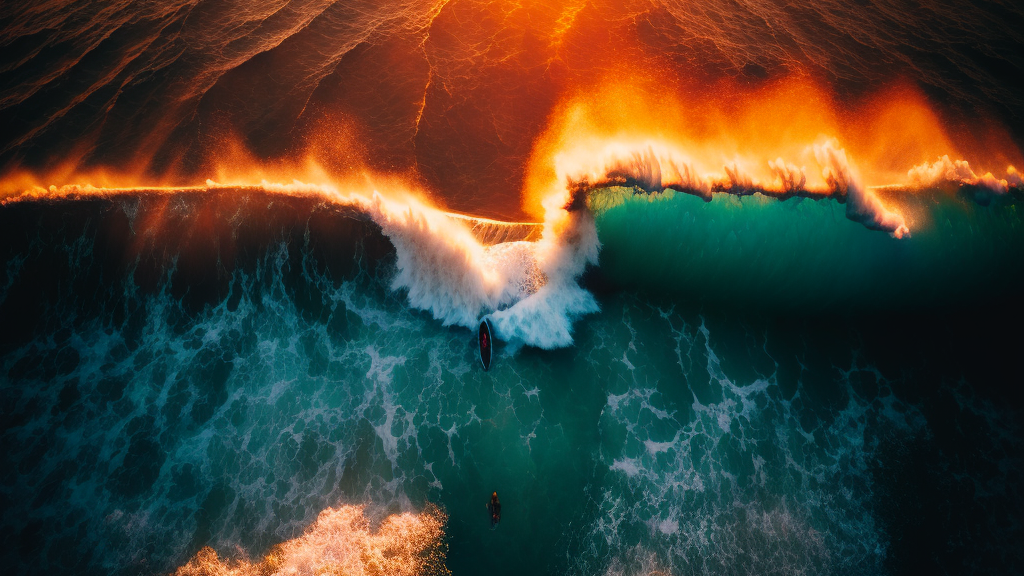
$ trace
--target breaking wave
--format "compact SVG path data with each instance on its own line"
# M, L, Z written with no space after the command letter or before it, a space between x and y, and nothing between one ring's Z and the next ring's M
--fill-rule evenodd
M343 192L339 186L296 183L222 186L212 183L192 189L46 189L0 206L7 264L0 272L1 372L6 451L3 524L20 528L19 542L45 541L41 548L11 547L3 552L16 565L98 573L268 573L310 570L443 572L437 543L452 541L451 570L472 572L487 554L504 567L563 565L569 574L732 573L737 571L879 573L907 554L906 534L921 532L888 498L928 504L919 512L935 526L964 509L982 510L955 533L959 552L1008 549L1021 501L1001 470L1020 470L1015 419L997 412L980 426L971 400L941 396L953 384L1002 382L998 369L1011 364L1017 340L977 337L1005 332L997 305L1020 283L1021 235L1014 189L981 206L963 183L940 189L876 189L883 202L898 200L912 234L899 239L844 217L838 198L711 192L709 198L673 189L653 192L621 183L603 188L565 186L547 199L548 217L540 223L502 223L445 212L398 191ZM718 291L731 303L788 298L833 312L810 322L791 315L739 322L701 300ZM489 313L511 342L553 347L571 337L574 350L543 352L498 343L492 371L478 370L472 338L461 325ZM953 306L930 307L921 316L889 314L877 304L894 292L919 301L962 302L968 313L957 317ZM498 532L489 532L483 513L487 492L497 488L509 509ZM691 290L687 297L665 299L636 290L608 290L608 283ZM441 502L451 522L443 535L428 502ZM873 312L852 322L837 313L861 302ZM934 508L931 494L952 489L963 495ZM924 369L904 361L924 357Z
M553 190L543 200L545 219L537 223L501 222L436 209L408 191L349 192L333 184L263 183L246 187L221 185L211 181L193 188L97 188L90 186L33 188L4 202L102 197L258 192L315 199L356 210L379 226L396 251L396 268L390 288L405 294L410 307L426 311L445 326L456 325L472 329L487 315L501 340L543 348L571 346L574 320L599 309L591 293L580 283L585 270L600 263L602 242L611 243L612 257L604 259L605 268L633 278L658 277L649 284L670 290L681 288L731 293L721 289L721 276L759 278L758 293L771 296L786 291L794 281L834 296L838 304L848 303L869 292L903 294L921 286L940 295L960 293L935 288L936 282L958 287L967 271L991 274L1020 259L1013 211L1022 191L1019 173L1010 165L1005 178L975 174L967 162L944 158L909 169L905 183L879 187L865 186L846 152L832 139L808 147L804 156L818 163L817 173L782 158L767 161L758 172L736 162L709 173L669 143L648 141L633 145L606 143L561 154L555 159L557 177L566 187ZM939 261L940 243L963 243L953 260L952 272ZM949 229L952 222L980 218L987 220L974 235ZM862 232L836 224L832 214L834 205L844 206L847 220L863 226ZM850 278L842 269L865 267L865 279ZM720 244L721 235L740 240L737 250ZM876 231L886 232L897 245L879 240ZM704 277L693 278L693 270L704 270ZM818 208L798 208L805 201Z

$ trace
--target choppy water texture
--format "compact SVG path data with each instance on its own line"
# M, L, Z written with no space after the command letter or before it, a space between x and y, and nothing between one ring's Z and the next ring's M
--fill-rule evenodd
M1014 2L818 2L804 7L764 2L391 2L154 0L106 2L7 2L0 11L0 565L13 574L562 574L579 575L1024 573L1021 295L1024 283L1022 39L1024 15ZM491 371L481 370L474 334L485 315L497 336ZM502 521L491 531L486 505L493 490L502 498Z
M1024 132L1024 101L1016 85L1024 69L1024 16L1018 3L886 0L779 5L772 2L524 2L465 0L427 2L295 0L217 2L196 0L119 1L115 2L11 2L0 8L0 163L47 169L66 161L202 182L224 161L228 146L239 141L259 158L290 156L312 149L336 173L364 167L413 177L457 210L519 218L525 165L552 112L565 95L609 82L648 89L667 107L667 94L724 98L723 79L752 88L795 73L822 80L840 107L902 79L921 87L948 118L947 128L968 142L1002 124L1019 138ZM839 121L854 127L865 120L850 110ZM986 170L1003 170L1008 160L994 157ZM807 106L808 98L795 94L789 98ZM1006 148L1010 163L1022 160ZM680 112L662 109L661 119Z
M391 289L395 250L375 225L356 211L310 199L240 192L8 204L4 209L3 505L4 563L23 572L166 573L208 546L225 558L257 560L275 545L300 536L325 509L357 504L367 528L336 530L333 550L373 548L375 527L387 515L440 506L446 511L447 566L454 573L629 573L898 573L937 569L1013 571L1020 566L1021 460L1017 350L1021 341L1007 329L1021 319L1010 298L1020 279L1007 272L1002 284L983 277L948 287L962 305L906 313L901 305L849 314L834 305L891 285L888 274L855 274L866 287L822 296L821 279L759 277L705 306L657 289L662 277L636 278L631 269L645 266L633 236L621 240L614 232L624 210L661 210L673 215L732 209L681 194L654 202L638 197L597 217L607 261L584 279L602 308L576 326L574 346L552 351L499 347L492 371L480 371L470 329L443 326ZM956 220L928 236L897 240L817 209L806 215L848 242L912 243L903 257L941 278L947 267L973 264L918 256L966 227ZM979 209L993 248L1007 245L1006 266L1022 261L1019 223L998 224L1014 205ZM781 315L726 305L756 288L797 293ZM869 246L838 253L825 244L822 254L779 252L780 271L824 258L849 268ZM707 246L663 267L668 276L695 269L728 285L706 260ZM499 530L489 531L484 506L492 489L500 493L505 509ZM798 206L754 206L738 210L780 210L757 219L790 218ZM779 232L750 228L758 248ZM814 314L802 314L795 304L806 299ZM901 288L917 294L913 277ZM160 230L145 227L159 214Z

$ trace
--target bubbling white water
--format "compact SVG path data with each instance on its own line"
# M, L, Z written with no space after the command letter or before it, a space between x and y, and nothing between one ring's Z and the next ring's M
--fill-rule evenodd
M250 186L225 186L207 179L205 186L168 188L96 188L89 186L35 188L5 202L44 198L69 198L150 193L204 192L232 189L258 190L275 194L316 197L360 211L378 225L395 248L397 261L390 288L405 293L410 307L428 312L444 325L475 329L483 318L490 317L497 339L512 343L510 350L526 345L549 349L573 345L573 324L579 317L599 311L594 297L579 282L587 266L596 265L601 247L594 214L611 206L587 201L601 188L626 187L649 195L674 190L711 200L713 193L740 196L758 194L782 200L793 197L844 202L847 219L898 238L910 237L910 226L899 208L887 206L872 187L866 185L845 150L833 139L824 139L807 147L800 159L778 158L757 164L738 159L719 168L725 173L710 171L680 147L667 141L587 141L561 152L553 158L557 184L543 194L543 223L500 222L447 212L426 202L423 194L403 189L382 192L365 186L348 189L333 183L310 184L296 180L289 184L266 182ZM893 186L908 190L932 188L945 184L968 187L977 201L984 204L1021 186L1020 174L1010 165L1004 180L987 173L979 177L966 162L943 156L937 161L909 169L906 183ZM797 163L818 163L818 174Z

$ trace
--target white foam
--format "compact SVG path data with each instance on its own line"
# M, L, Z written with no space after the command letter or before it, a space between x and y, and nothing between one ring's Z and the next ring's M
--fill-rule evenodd
M637 477L640 473L640 469L636 460L630 458L616 459L610 467L611 470L620 471L631 477Z
M868 430L871 426L898 427L911 435L925 426L918 413L908 405L890 405L892 396L872 401L857 397L847 379L848 405L838 409L833 421L819 421L810 433L803 429L804 402L799 393L786 400L774 375L741 386L728 377L711 348L710 332L704 322L675 329L682 322L673 310L660 315L679 340L679 350L689 358L705 356L713 399L693 402L689 416L669 423L649 418L660 413L676 414L663 392L675 382L648 387L641 383L618 395L610 393L601 423L625 438L602 453L611 477L599 503L600 515L589 536L601 544L610 573L621 573L623 566L637 567L635 552L655 553L661 562L657 569L667 573L714 573L758 567L770 572L815 573L856 565L876 569L885 560L885 538L871 513L870 468L877 441ZM634 550L635 536L642 527L649 533L640 550ZM675 432L675 438L664 442L667 423ZM627 346L620 341L611 352L615 356ZM634 501L624 503L623 493L638 495ZM776 451L764 451L765 442L773 445ZM624 573L650 573L631 569Z
M967 161L958 159L953 161L948 155L944 155L933 162L926 162L912 168L908 171L908 177L914 185L925 187L937 186L945 183L978 186L996 194L1005 194L1011 186L1021 186L1021 178L1013 166L1007 167L1007 179L998 179L990 171L980 176L976 174Z
M397 250L397 269L391 288L406 291L411 307L428 311L445 325L458 325L473 329L484 315L490 315L497 338L545 348L565 347L572 343L572 321L580 315L595 312L598 308L593 296L578 285L577 280L588 263L596 263L598 245L596 229L591 215L557 209L547 224L541 240L534 242L517 241L485 246L477 240L464 219L452 217L412 199L402 202L390 200L375 192L371 199L352 197L377 222Z
M657 442L650 440L645 440L644 443L646 449L649 454L654 455L661 453L667 452L674 447L678 438L678 433L677 437L671 441L665 442Z
M790 163L787 163L780 157L773 161L769 161L768 164L770 169L776 177L782 189L786 191L795 191L804 189L806 185L806 178L805 169Z
M664 142L645 140L636 142L616 141L590 143L573 150L564 151L555 157L555 166L558 182L580 182L585 181L596 187L619 184L638 187L648 192L657 192L670 187L685 189L709 197L712 183L710 179L699 173L692 162L683 152Z
M834 140L829 139L808 148L820 167L827 188L809 189L805 169L780 157L756 165L738 159L726 161L721 167L724 174L698 173L684 151L669 143L652 140L628 143L614 141L580 146L580 150L564 153L556 157L556 172L560 180L591 189L612 186L627 186L654 193L669 189L678 189L707 198L714 192L744 195L758 192L771 195L799 194L816 197L839 196L847 201L847 217L872 229L886 231L898 239L909 235L909 229L900 212L888 209L860 180L844 149ZM766 181L760 181L750 173L750 169L763 169L767 164ZM979 182L988 183L984 176Z
M392 281L392 289L407 291L410 305L430 312L445 325L455 324L474 328L484 312L491 310L512 297L506 279L499 274L506 267L485 265L484 248L475 239L466 225L453 219L445 218L440 212L414 202L403 204L387 200L376 192L371 201L363 205L395 247L397 255L397 273Z
M676 534L679 530L679 525L678 521L671 519L663 519L657 526L660 532L665 535L671 535Z
M910 231L902 215L885 207L873 192L862 185L844 149L838 147L838 143L832 140L813 146L815 158L822 168L823 176L835 192L846 196L846 214L849 219L859 222L869 228L889 232L894 238L902 238L909 235Z
M1024 180L1018 170L1011 164L1007 169L1007 180L1008 184L1014 187L1019 188L1024 187Z

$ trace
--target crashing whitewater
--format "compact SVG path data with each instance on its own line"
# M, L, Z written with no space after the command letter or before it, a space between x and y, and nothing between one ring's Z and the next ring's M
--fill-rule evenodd
M908 196L922 190L954 187L982 205L1020 193L1022 186L1021 175L1010 165L1003 179L988 173L978 176L966 161L944 157L910 168L904 184L875 187L865 185L844 149L831 139L808 147L805 155L819 165L816 173L780 158L766 162L768 177L760 179L744 170L738 162L722 167L722 173L704 171L671 143L648 140L632 144L594 140L555 156L556 184L543 194L544 219L538 223L501 222L446 212L405 191L343 192L336 184L262 183L242 188L283 195L312 197L355 209L377 224L396 250L397 264L390 288L406 293L410 307L426 311L443 324L474 328L483 316L489 317L499 339L514 344L550 349L571 346L574 320L599 310L594 296L579 284L586 267L597 264L601 245L594 217L617 203L598 200L607 188L627 188L635 194L687 193L709 202L718 194L740 197L758 194L779 201L795 198L844 203L846 217L870 230L883 232L895 239L910 238L911 227L899 208L888 207L875 191L889 188ZM31 189L5 202L92 196L112 197L146 191L165 193L238 189L208 180L205 186L186 188L101 188L74 185Z

